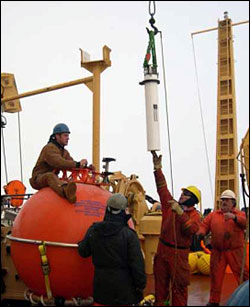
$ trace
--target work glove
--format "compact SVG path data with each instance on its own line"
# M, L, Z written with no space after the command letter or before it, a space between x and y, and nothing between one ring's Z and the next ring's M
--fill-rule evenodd
M82 159L80 162L80 167L83 168L87 166L88 162L86 159Z
M181 216L182 215L184 211L183 210L177 201L173 200L171 200L167 202L171 205L172 211Z
M154 171L155 170L157 170L162 168L162 155L158 156L155 151L151 151L151 152L153 156Z

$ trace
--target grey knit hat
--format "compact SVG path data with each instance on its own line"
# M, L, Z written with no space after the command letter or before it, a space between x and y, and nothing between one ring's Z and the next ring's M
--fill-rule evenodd
M107 203L107 207L109 211L113 214L119 214L121 211L126 209L128 204L126 197L122 194L118 193L114 193L108 200Z

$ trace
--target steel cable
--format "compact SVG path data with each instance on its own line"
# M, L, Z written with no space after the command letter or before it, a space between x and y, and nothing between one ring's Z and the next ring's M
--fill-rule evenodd
M199 103L200 111L202 126L203 135L204 139L205 148L207 164L209 177L210 186L211 192L211 196L213 202L213 192L211 175L209 159L208 155L208 151L206 138L204 121L203 116L201 101L201 98L200 89L198 75L196 58L195 51L193 36L192 37L192 44L193 48L194 62L196 79L198 95L198 99Z
M167 127L168 137L169 153L170 163L171 181L171 189L172 195L174 195L173 180L173 174L172 159L171 150L170 133L169 123L168 110L167 92L166 84L165 69L164 59L164 55L162 39L162 33L163 32L159 31L161 40L161 47L162 61L163 73L164 87L165 101L166 109Z

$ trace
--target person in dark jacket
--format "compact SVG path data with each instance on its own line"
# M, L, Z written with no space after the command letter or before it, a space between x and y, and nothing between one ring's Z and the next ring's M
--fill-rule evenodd
M92 256L92 260L95 268L94 275L94 289L93 294L95 302L104 305L129 305L136 304L143 299L143 290L146 285L146 280L144 260L142 254L138 237L135 231L129 227L127 223L132 215L126 214L127 200L125 196L116 192L108 200L104 220L93 224L88 230L83 240L78 243L78 251L81 257L87 257Z
M37 190L46 187L51 187L56 193L62 197L68 199L69 203L74 203L76 200L76 185L73 181L68 183L61 180L58 177L59 170L77 168L83 167L87 165L87 160L83 159L79 162L74 161L67 150L64 147L68 144L69 136L70 132L68 126L62 123L58 123L54 128L51 136L47 145L43 147L35 166L32 172L32 176L30 179L30 183L33 188Z

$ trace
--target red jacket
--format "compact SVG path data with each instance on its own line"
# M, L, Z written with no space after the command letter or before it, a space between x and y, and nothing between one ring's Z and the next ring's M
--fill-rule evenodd
M161 237L164 241L173 245L177 244L177 246L189 248L191 245L192 235L198 231L200 222L200 216L194 207L191 207L190 210L185 212L180 216L175 213L171 210L171 205L167 202L173 198L168 189L166 181L161 169L154 172L157 189L160 199L162 206L162 216ZM177 241L175 243L175 237Z
M209 214L200 225L199 233L206 235L211 230L212 239L211 243L213 248L223 251L224 250L233 249L241 247L244 245L244 230L246 227L246 217L244 212L235 209L231 212L237 216L237 222L231 219L225 220L222 210L217 210Z

